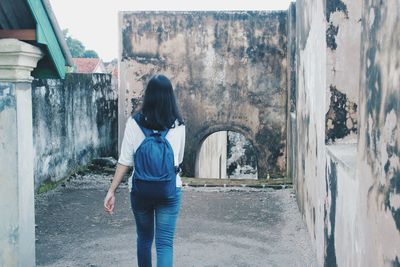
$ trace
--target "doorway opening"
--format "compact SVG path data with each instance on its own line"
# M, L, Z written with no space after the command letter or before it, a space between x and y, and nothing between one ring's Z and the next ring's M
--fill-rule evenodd
M250 140L240 133L232 131L219 131L211 134L205 138L201 145L197 154L195 174L196 178L203 178L226 179L232 178L237 179L258 179L257 162L256 151Z

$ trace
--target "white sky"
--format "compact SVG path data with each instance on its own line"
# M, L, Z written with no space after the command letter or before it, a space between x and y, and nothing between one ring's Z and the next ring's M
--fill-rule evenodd
M108 61L118 57L118 11L133 11L154 10L159 11L163 10L168 11L205 10L286 10L292 0L199 0L195 1L175 0L74 0L50 0L52 7L61 29L68 28L71 36L82 41L86 48L95 50L104 61Z

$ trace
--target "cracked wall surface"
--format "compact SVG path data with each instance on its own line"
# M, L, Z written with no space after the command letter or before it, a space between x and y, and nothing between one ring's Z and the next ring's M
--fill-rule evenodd
M196 157L201 144L208 135L218 131L234 131L242 134L253 143L257 154L259 178L285 176L286 162L286 121L287 83L286 12L120 12L121 49L120 68L119 109L120 121L126 121L133 109L138 110L145 86L149 78L156 73L163 73L171 79L187 126L187 140L183 167L185 176L193 176ZM123 132L124 123L120 123L119 131L120 137Z

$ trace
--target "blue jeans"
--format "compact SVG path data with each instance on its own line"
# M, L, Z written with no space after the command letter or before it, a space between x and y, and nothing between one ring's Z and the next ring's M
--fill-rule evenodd
M180 188L177 188L175 197L161 200L146 199L136 195L131 191L131 206L135 217L137 233L137 249L138 267L151 267L151 249L155 231L155 239L157 255L157 267L173 267L173 241L177 218L179 213L181 202L182 193Z

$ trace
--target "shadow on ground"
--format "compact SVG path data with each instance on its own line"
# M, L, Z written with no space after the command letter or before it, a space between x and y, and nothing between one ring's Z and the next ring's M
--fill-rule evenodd
M200 266L241 267L290 266L317 266L315 257L308 234L296 205L292 189L275 190L271 189L236 188L195 188L185 187L182 208L177 228L175 243L175 267ZM103 198L112 176L101 174L78 175L66 183L52 191L36 196L36 250L37 266L54 266L59 267L74 266L136 266L135 237L135 227L130 207L128 190L124 184L118 191L116 211L112 217L105 214L102 207Z

